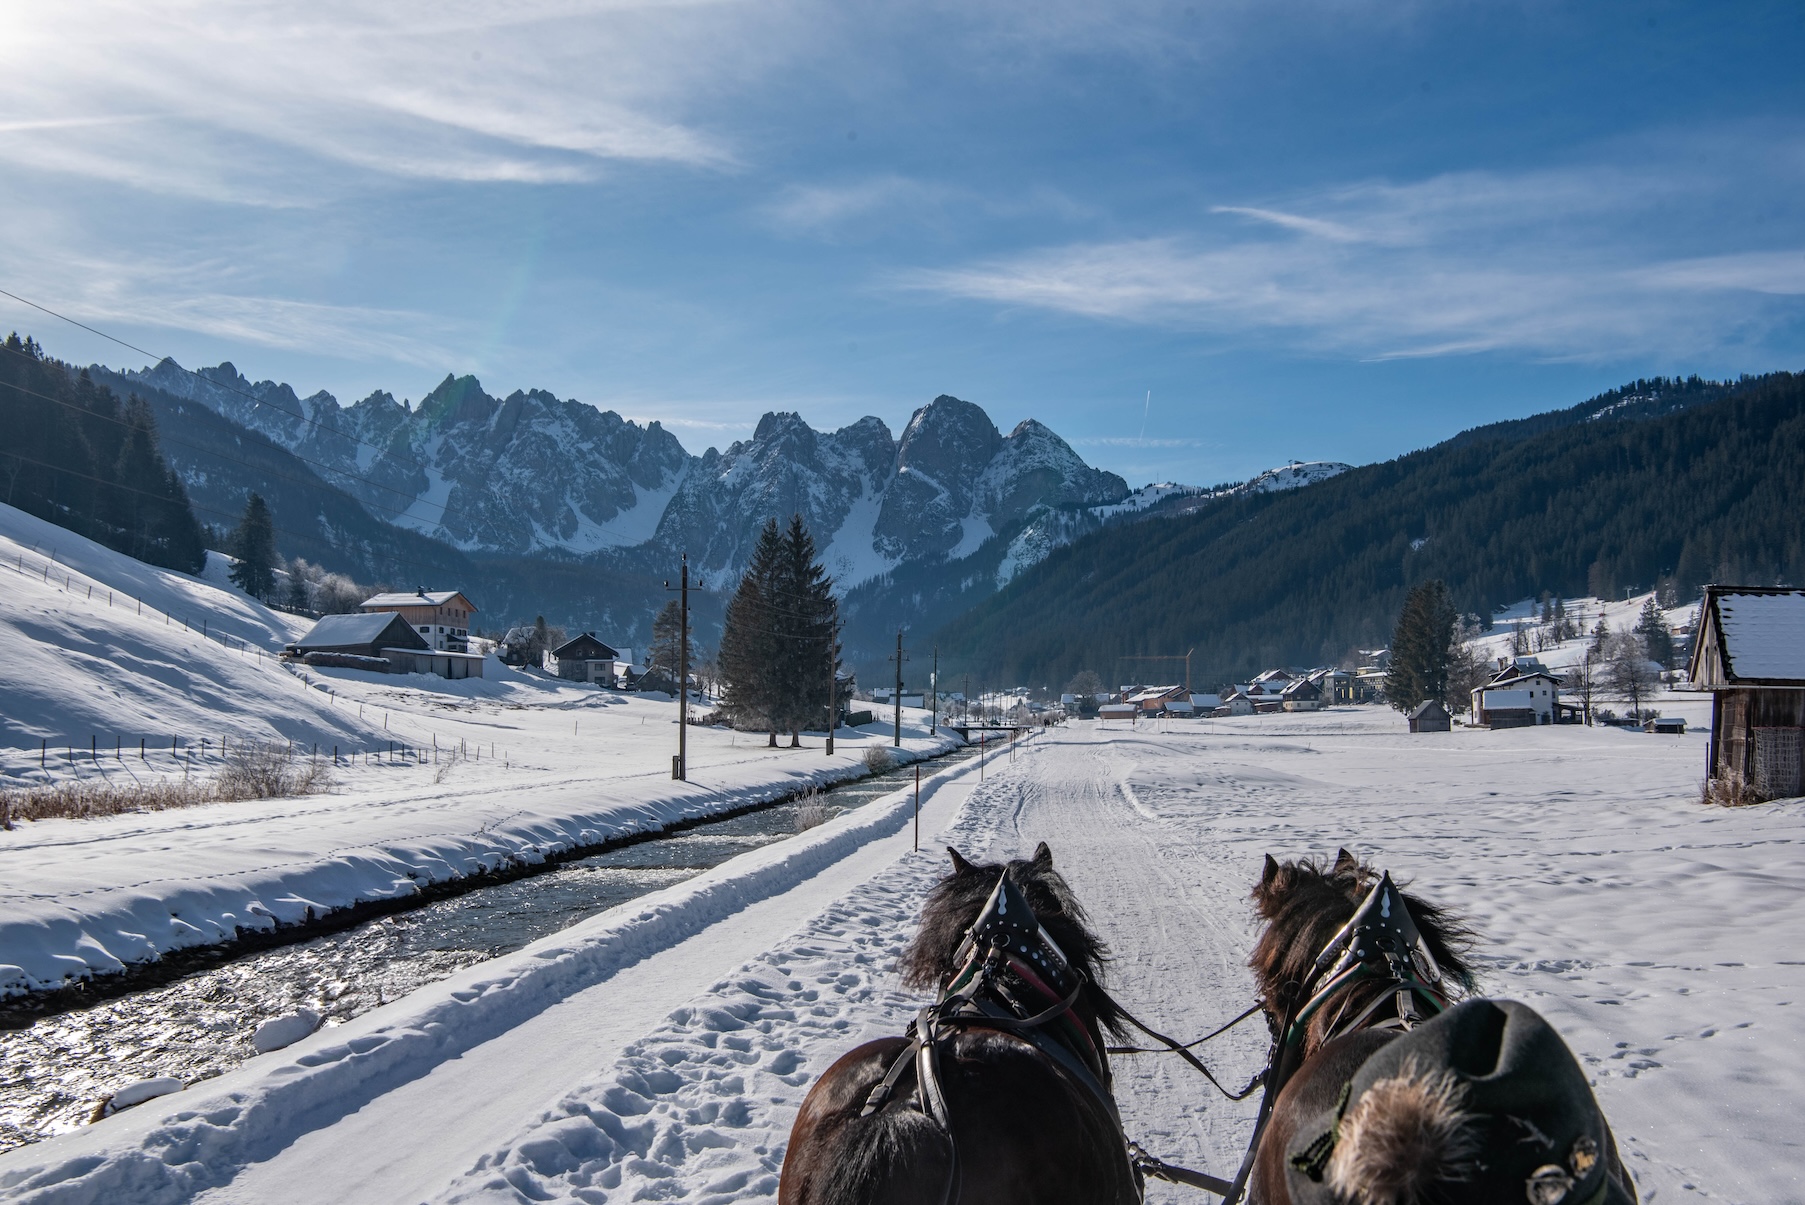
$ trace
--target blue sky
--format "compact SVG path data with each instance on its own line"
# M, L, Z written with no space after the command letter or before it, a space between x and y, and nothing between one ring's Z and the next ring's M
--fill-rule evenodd
M980 402L1004 428L1033 415L1129 482L1233 480L1287 459L1381 460L1477 423L1563 406L1637 376L1805 368L1805 5L1287 2L966 3L842 2L245 4L114 1L21 7L0 47L0 285L190 365L218 363L352 400L378 388L416 399L448 372L476 372L493 393L536 386L668 426L694 451L745 436L765 409L796 409L818 427L877 413L893 426L941 391ZM134 366L137 357L0 298L0 324L34 332L60 357Z

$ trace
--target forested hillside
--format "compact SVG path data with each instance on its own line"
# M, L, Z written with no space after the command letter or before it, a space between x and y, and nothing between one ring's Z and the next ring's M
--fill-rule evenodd
M1776 374L1719 386L1672 383L1691 405L1641 404L1632 386L1585 416L1527 436L1513 423L1467 433L1436 447L1352 471L1294 493L1226 499L1187 517L1106 531L1062 549L938 633L943 670L971 672L989 682L1057 687L1080 669L1094 669L1110 682L1144 672L1118 660L1128 655L1195 652L1193 684L1240 679L1264 666L1334 661L1351 649L1383 644L1409 585L1433 578L1446 580L1459 609L1487 617L1495 606L1545 591L1608 596L1668 579L1682 598L1709 580L1767 583L1805 578L1805 376Z
M204 538L182 483L163 458L152 410L137 396L122 402L113 392L93 382L88 373L45 357L36 341L14 333L0 347L0 500L143 561L191 573L204 565Z

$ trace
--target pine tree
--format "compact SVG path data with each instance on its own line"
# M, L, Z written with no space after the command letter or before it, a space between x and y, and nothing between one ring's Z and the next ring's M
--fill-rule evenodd
M774 517L765 523L744 574L726 608L719 658L722 687L722 705L734 726L744 729L765 729L769 734L769 744L775 748L779 710L778 648L783 637L776 627L775 605L784 543Z
M278 564L273 523L269 508L259 493L251 492L245 511L238 525L228 538L229 552L239 560L230 572L231 579L253 597L262 598L269 596L274 590L274 568Z
M828 693L829 656L833 654L832 672L839 670L835 638L838 630L838 611L829 576L817 559L816 546L799 513L794 515L784 538L776 606L777 629L786 636L779 648L780 710L781 727L791 733L791 747L800 747L800 730L817 722L825 722Z
M1446 699L1451 646L1455 636L1457 616L1444 583L1436 579L1411 588L1400 614L1392 637L1391 660L1385 683L1386 700L1397 710L1408 712L1427 699Z
M1635 631L1641 639L1647 658L1670 670L1674 668L1674 644L1672 634L1661 614L1655 597L1651 595L1646 601L1640 613Z

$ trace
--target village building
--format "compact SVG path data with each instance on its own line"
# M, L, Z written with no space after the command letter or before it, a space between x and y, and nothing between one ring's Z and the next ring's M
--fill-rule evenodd
M1755 791L1765 799L1800 796L1805 776L1805 590L1782 588L1708 586L1687 672L1694 687L1713 692L1712 733L1707 765L1709 777Z
M1296 712L1320 710L1324 705L1323 689L1315 679L1307 677L1291 680L1280 693L1280 703L1283 711Z
M1447 707L1441 700L1432 698L1424 701L1410 711L1407 717L1409 733L1451 732L1452 719Z
M1137 720L1142 713L1139 707L1130 703L1108 703L1100 705L1097 712L1100 721L1121 720L1127 720L1131 722Z
M1189 702L1188 691L1181 685L1164 686L1145 686L1130 690L1121 701L1125 704L1133 705L1144 714L1159 714L1169 709L1169 704L1180 701Z
M422 588L409 594L400 592L379 594L360 604L360 611L377 613L390 612L402 615L433 650L468 653L469 621L478 609L459 591L428 591Z
M1500 658L1500 667L1491 680L1471 691L1470 702L1474 724L1496 729L1554 724L1563 707L1559 700L1560 678L1542 668L1540 662L1529 658Z
M430 648L425 638L399 613L378 611L369 613L330 615L321 618L309 633L286 647L287 654L313 665L363 669L376 672L433 674L450 679L483 677L483 656Z
M1227 718L1254 714L1254 704L1245 691L1237 688L1224 697L1219 705L1210 713L1213 718Z
M550 651L546 669L561 679L615 687L620 667L630 664L630 650L621 650L607 644L590 632L584 632Z

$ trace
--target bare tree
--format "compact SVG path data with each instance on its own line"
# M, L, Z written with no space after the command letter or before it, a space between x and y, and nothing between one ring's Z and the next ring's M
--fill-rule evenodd
M1618 697L1631 704L1632 718L1644 719L1644 702L1655 693L1659 682L1659 669L1648 657L1646 648L1641 638L1633 632L1615 633L1607 647L1608 659L1606 673L1609 686Z

